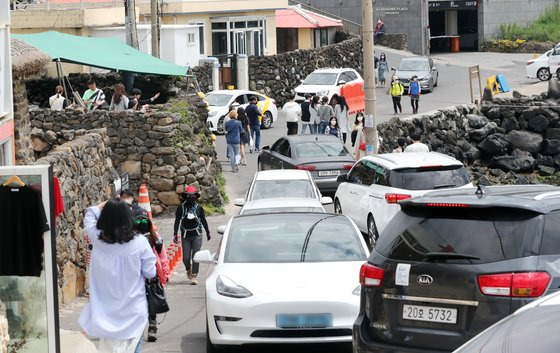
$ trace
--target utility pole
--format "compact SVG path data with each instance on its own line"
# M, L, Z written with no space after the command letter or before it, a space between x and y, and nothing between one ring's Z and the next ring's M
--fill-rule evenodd
M151 0L151 36L152 52L152 56L156 57L160 57L159 24L158 0Z
M372 0L362 0L363 46L364 89L365 97L365 119L364 128L367 148L366 153L371 154L371 145L373 148L373 153L378 153L378 136L376 122L376 95L374 57L374 32L373 9Z
M135 0L124 0L125 14L125 25L126 39L126 43L136 49L139 49L137 32L136 19L136 15Z

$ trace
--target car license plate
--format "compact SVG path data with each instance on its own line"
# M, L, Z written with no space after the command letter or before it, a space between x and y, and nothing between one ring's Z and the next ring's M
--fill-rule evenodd
M403 313L402 315L403 319L421 321L442 323L455 324L457 323L457 309L448 308L434 307L411 305L406 305L406 303L403 307Z
M282 328L323 328L332 327L333 321L332 314L278 314L276 317L276 321L277 327Z
M332 176L336 176L340 175L340 171L338 170L330 170L328 171L319 171L318 174L321 177Z

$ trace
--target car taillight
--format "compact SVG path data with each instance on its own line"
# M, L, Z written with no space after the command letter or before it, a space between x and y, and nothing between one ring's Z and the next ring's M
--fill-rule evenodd
M427 203L426 206L429 207L451 207L466 208L470 206L469 204L453 203Z
M405 194L404 194L389 193L385 194L385 199L388 204L395 204L399 201L408 199L412 197L411 195Z
M348 171L352 169L353 165L354 164L344 164L343 166L344 170L348 170Z
M384 272L386 272L382 269L367 263L366 263L361 266L360 273L360 285L367 287L377 287L381 286L383 280Z
M314 165L299 165L295 166L295 169L301 170L314 171L316 170L316 166Z
M522 297L539 297L544 293L550 281L550 275L546 272L525 272L521 273L508 273L484 275L478 276L478 282L480 290L483 294L491 296Z

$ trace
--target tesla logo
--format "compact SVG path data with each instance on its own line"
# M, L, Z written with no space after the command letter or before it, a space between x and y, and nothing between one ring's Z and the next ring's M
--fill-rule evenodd
M429 285L433 283L433 278L430 276L425 274L423 275L418 276L417 281L420 285Z

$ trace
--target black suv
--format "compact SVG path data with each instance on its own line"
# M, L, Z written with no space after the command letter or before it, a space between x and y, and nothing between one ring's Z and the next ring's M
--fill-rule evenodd
M398 353L403 352L448 352L454 350L483 330L539 296L559 290L560 282L560 188L546 185L528 185L524 186L506 186L438 191L400 202L402 211L393 218L381 235L366 264L362 266L360 273L361 291L361 309L353 330L354 352Z

